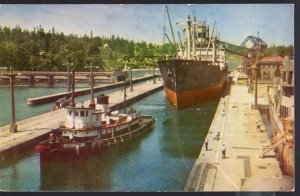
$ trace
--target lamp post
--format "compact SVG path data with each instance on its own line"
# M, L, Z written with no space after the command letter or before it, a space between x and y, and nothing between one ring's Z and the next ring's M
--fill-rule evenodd
M68 92L70 92L70 78L69 65L67 68L67 84Z
M63 65L67 67L67 82L68 92L72 91L71 90L70 83L71 83L70 76L70 66L73 66L73 63L67 62L68 63L63 63Z
M10 65L10 71L11 72L2 74L5 75L9 77L10 79L10 88L11 104L11 117L10 132L15 133L17 132L17 125L15 121L15 110L14 93L14 86L15 76L18 75L12 72L12 68Z
M153 84L156 84L155 75L155 67L156 63L153 63Z
M254 68L254 74L255 84L254 99L254 109L257 109L258 104L257 101L257 90L258 92L257 85L257 75L258 63L259 57L258 59L259 53L259 43L257 43L256 50L257 50L256 59L256 63L253 65L255 65ZM259 30L258 32L258 39L259 37Z
M125 78L126 81L126 77L128 66L131 68L129 68L130 74L130 82L129 80L130 84L130 92L133 92L133 88L132 77L132 67L135 62L130 62L130 59L128 60L123 61L124 64Z
M150 64L148 64L148 73L150 76Z
M90 102L89 107L94 108L95 108L94 93L94 83L93 68L100 68L98 66L94 67L93 66L93 65L92 61L90 66L85 66L85 68L90 68L91 72L90 74L90 78L91 94L91 98Z
M132 65L134 64L130 64L130 92L133 92L133 88L132 79Z
M254 70L254 74L255 84L254 99L254 109L257 109L257 67L255 67Z
M126 89L127 75L126 68L124 71L125 78L124 83L124 115L126 112L126 95L127 97L126 93Z

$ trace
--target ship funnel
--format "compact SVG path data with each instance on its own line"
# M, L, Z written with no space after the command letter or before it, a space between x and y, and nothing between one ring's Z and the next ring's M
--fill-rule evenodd
M97 95L97 99L96 110L101 110L103 111L102 118L103 119L105 120L107 115L108 115L108 112L109 96L102 94L98 96Z

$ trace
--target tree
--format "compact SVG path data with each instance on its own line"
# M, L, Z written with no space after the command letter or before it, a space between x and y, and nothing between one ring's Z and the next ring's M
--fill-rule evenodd
M85 51L83 45L83 44L80 40L76 39L72 39L67 45L66 47L67 51L66 59L65 60L69 62L72 62L74 66L74 69L79 70L84 70L85 62Z
M100 51L99 47L96 42L92 42L89 46L87 53L88 56L97 55L101 52Z
M24 44L22 44L17 47L16 46L15 56L14 54L15 62L15 69L18 70L28 70L29 68L29 64L30 56L27 49L26 48Z
M88 63L86 64L90 64L92 61L93 65L94 66L95 66L99 67L99 71L105 71L105 64L101 57L99 56L90 56L92 57L88 57L86 62Z
M106 69L111 70L121 69L124 67L117 60L122 58L123 56L127 56L131 59L142 62L147 58L151 58L155 54L160 54L161 56L172 55L172 48L170 44L164 44L164 46L149 44L143 41L141 42L135 42L131 40L127 40L117 35L112 35L111 37L85 36L81 38L76 35L64 35L64 33L55 32L54 27L46 33L45 32L41 25L36 27L31 31L27 30L23 30L18 26L12 29L8 27L0 27L0 66L14 66L15 69L26 70L65 70L66 68L62 64L68 61L73 62L77 70L85 70L84 67L88 62L92 62L104 70ZM293 54L293 47L288 47L280 48L276 47L272 51L285 54ZM135 68L140 68L144 66L138 63Z
M0 49L1 53L0 57L1 61L1 65L4 66L8 67L12 66L14 69L16 66L16 60L14 55L15 55L17 49L16 45L12 42L10 41L6 41L8 42L4 42L0 43Z

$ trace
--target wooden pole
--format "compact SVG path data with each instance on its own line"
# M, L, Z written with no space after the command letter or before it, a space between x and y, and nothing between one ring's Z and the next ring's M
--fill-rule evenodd
M133 92L132 77L132 63L130 66L130 92Z
M156 84L155 75L155 62L153 65L153 84Z
M17 132L17 125L15 121L16 121L15 114L15 110L14 93L14 87L15 75L17 74L12 73L12 67L10 67L10 72L5 74L4 75L8 76L10 79L10 89L11 105L11 117L10 132L15 133Z
M124 86L124 115L126 112L126 95L127 97L126 92L126 88L127 76L126 69L124 75L125 75Z

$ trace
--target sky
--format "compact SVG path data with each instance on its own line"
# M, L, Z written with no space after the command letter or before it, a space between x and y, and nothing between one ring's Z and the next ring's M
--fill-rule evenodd
M0 26L8 26L12 28L18 25L23 29L33 30L34 27L42 26L47 33L53 26L56 32L62 32L66 34L90 35L91 30L94 36L101 36L109 37L113 34L128 39L136 41L144 41L159 44L163 42L163 30L165 24L167 31L170 27L165 14L165 4L70 4L46 4L40 5L28 4L24 5L20 4L0 4ZM207 23L212 27L216 20L216 26L215 30L220 36L222 41L234 44L239 45L250 35L257 36L259 30L259 37L265 41L268 45L294 45L294 6L290 4L168 4L170 16L175 34L181 28L174 23L186 21L188 15L193 15L193 10L198 19L202 20L206 19Z

